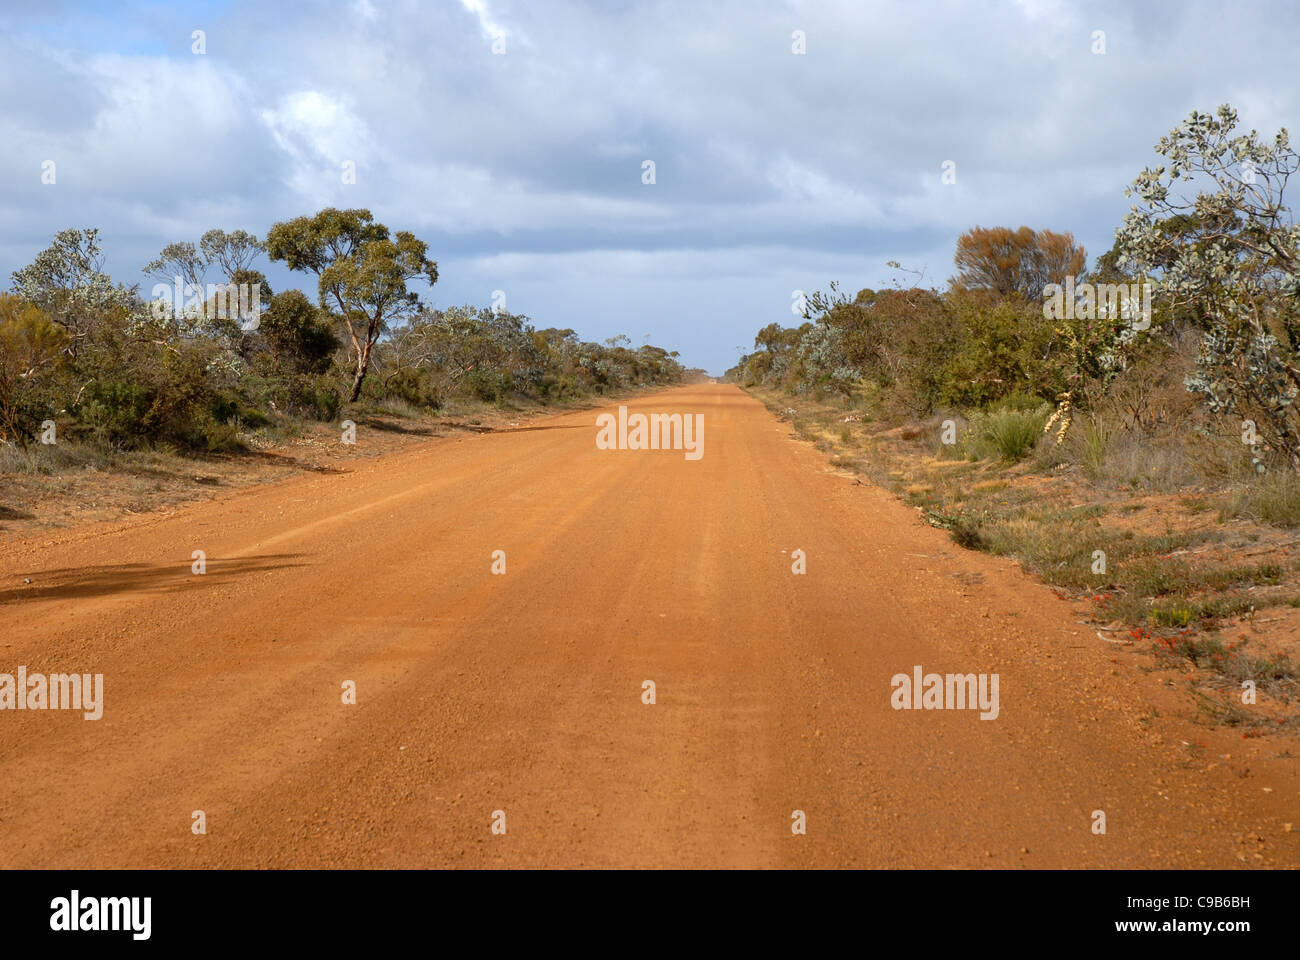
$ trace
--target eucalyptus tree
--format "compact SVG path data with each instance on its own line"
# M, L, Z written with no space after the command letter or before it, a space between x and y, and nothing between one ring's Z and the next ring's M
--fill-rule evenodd
M1142 171L1127 193L1138 198L1117 234L1118 267L1147 276L1167 311L1193 317L1202 332L1196 371L1184 381L1189 390L1202 396L1213 411L1258 419L1259 436L1281 450L1295 467L1300 467L1300 297L1300 230L1286 204L1285 189L1300 163L1284 127L1267 143L1255 131L1237 132L1238 114L1225 104L1212 115L1195 112L1156 145L1167 163Z
M282 261L292 270L306 270L317 275L320 307L337 310L347 331L350 347L349 356L355 365L349 401L357 401L368 371L375 343L390 326L415 314L420 306L418 294L408 289L408 283L419 278L432 285L438 280L437 264L427 257L427 244L404 230L391 235L386 225L375 222L370 210L326 208L313 215L274 224L267 236L266 248L271 261Z

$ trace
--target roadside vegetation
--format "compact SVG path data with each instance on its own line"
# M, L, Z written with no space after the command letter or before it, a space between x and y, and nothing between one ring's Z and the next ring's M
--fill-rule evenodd
M0 520L30 517L52 482L71 490L105 471L140 480L134 504L143 510L171 476L220 475L230 480L268 464L267 452L290 446L339 446L343 420L410 437L507 420L509 415L679 382L685 373L674 353L650 344L634 347L625 335L590 343L568 328L539 328L530 318L494 305L434 307L420 298L440 277L423 241L374 221L368 210L328 210L272 225L264 241L244 230L210 230L197 241L170 242L142 270L143 282L120 282L106 274L97 229L65 229L0 291L0 475L5 481ZM303 276L313 295L294 289L273 291L260 268L279 261Z
M942 291L896 281L895 288L844 295L836 285L809 297L800 326L768 325L728 377L749 389L842 468L893 489L962 547L1013 557L1074 602L1103 641L1146 649L1161 666L1176 666L1197 676L1202 706L1219 721L1242 724L1248 736L1275 722L1300 725L1300 574L1294 551L1300 519L1300 233L1282 195L1300 161L1283 130L1270 142L1235 131L1236 114L1225 106L1214 115L1194 114L1156 147L1168 160L1133 183L1134 208L1094 267L1070 234L1045 230L975 227L957 240L956 274ZM1275 709L1242 709L1240 694L1248 680Z

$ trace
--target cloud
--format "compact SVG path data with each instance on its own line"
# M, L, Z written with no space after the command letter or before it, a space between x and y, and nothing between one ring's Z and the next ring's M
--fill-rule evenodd
M289 161L284 182L297 195L318 205L326 205L343 199L345 165L349 173L374 157L373 142L366 124L343 99L318 90L305 90L286 95L272 108L262 110L259 115L274 141Z
M483 37L493 41L507 38L509 32L490 14L486 0L461 0L462 6L468 11L476 15Z
M1231 101L1261 134L1295 123L1300 93L1290 65L1300 10L1281 1L1256 3L1247 14L1202 0L1158 0L1140 5L1027 0L1001 8L949 0L923 5L887 0L842 0L822 3L556 0L545 5L509 0L432 4L416 0L357 0L326 16L315 2L262 5L248 0L191 8L127 2L114 8L57 0L59 30L36 6L0 12L0 277L27 262L64 226L100 226L111 270L129 282L162 245L218 226L263 234L272 222L330 205L366 206L394 229L415 229L441 263L437 303L509 289L512 304L545 325L571 326L590 338L650 330L693 362L719 369L768 321L789 322L790 288L816 289L837 278L847 290L888 283L887 259L925 268L932 283L947 280L956 235L974 225L1027 225L1073 231L1094 255L1105 250L1128 204L1122 190L1154 157L1151 145L1191 111ZM58 161L58 185L39 182L44 159ZM796 28L807 34L807 54L793 55L789 37ZM192 54L190 32L206 30L207 55ZM311 282L271 270L275 288ZM1090 52L1095 29L1108 34L1105 55ZM656 163L656 184L640 181L645 159ZM941 164L955 163L956 184L941 183ZM343 183L343 163L356 163L355 183Z

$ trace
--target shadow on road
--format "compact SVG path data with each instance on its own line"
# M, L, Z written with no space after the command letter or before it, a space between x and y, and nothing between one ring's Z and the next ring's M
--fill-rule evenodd
M574 425L543 425L523 427L516 427L504 428L490 431L496 433L510 433L555 430L590 429L586 424L576 424Z
M465 424L448 423L441 425L448 428L480 434L501 434L550 430L586 429L585 425L544 425L521 427L511 427L497 428L489 426Z
M394 433L402 435L429 437L436 437L441 435L437 429L424 426L413 426L372 418L365 418L358 421L358 425L384 432Z
M207 559L205 575L193 574L190 561L165 564L118 564L35 571L18 575L19 585L0 591L0 606L25 601L100 597L127 592L167 592L193 588L197 581L204 585L254 573L306 565L295 561L301 554L268 554L268 555L227 560ZM31 583L20 582L30 578Z

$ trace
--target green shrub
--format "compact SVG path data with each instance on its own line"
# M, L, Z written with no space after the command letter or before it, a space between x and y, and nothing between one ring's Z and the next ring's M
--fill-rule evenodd
M400 369L383 381L383 388L387 395L401 400L412 407L437 409L442 405L438 390L432 381L419 370L410 367Z
M490 370L474 370L463 380L463 389L468 396L490 403L498 402L506 398L512 390L512 381L509 373Z
M94 378L83 388L81 399L69 406L78 430L109 447L127 449L146 447L156 442L174 447L204 450L215 449L229 442L225 431L213 431L218 420L213 411L224 412L223 401L214 389L206 369L205 354L199 350L176 351L141 349L111 369L112 373Z
M983 407L991 405L1019 409L1054 397L1064 389L1063 353L1056 345L1052 323L1044 318L1041 303L1013 299L1001 300L980 294L953 292L944 299L944 306L958 324L962 334L956 348L948 356L942 373L944 402L960 407Z
M1050 413L1050 407L1044 403L1032 410L1023 410L1004 408L975 415L968 426L967 450L982 459L996 458L1010 462L1016 462L1025 458L1034 448L1041 436Z
M291 411L299 415L310 417L322 422L329 422L336 419L342 407L342 393L339 384L328 376L300 376L292 379L289 384L289 402Z
M288 290L273 297L270 305L260 319L259 331L272 357L272 365L276 370L307 374L324 373L339 345L339 339L326 322L327 317L298 290Z
M149 412L153 404L150 392L143 385L124 380L109 380L91 383L83 402L76 411L78 422L89 428L95 438L111 447L131 447L137 445L147 434Z

